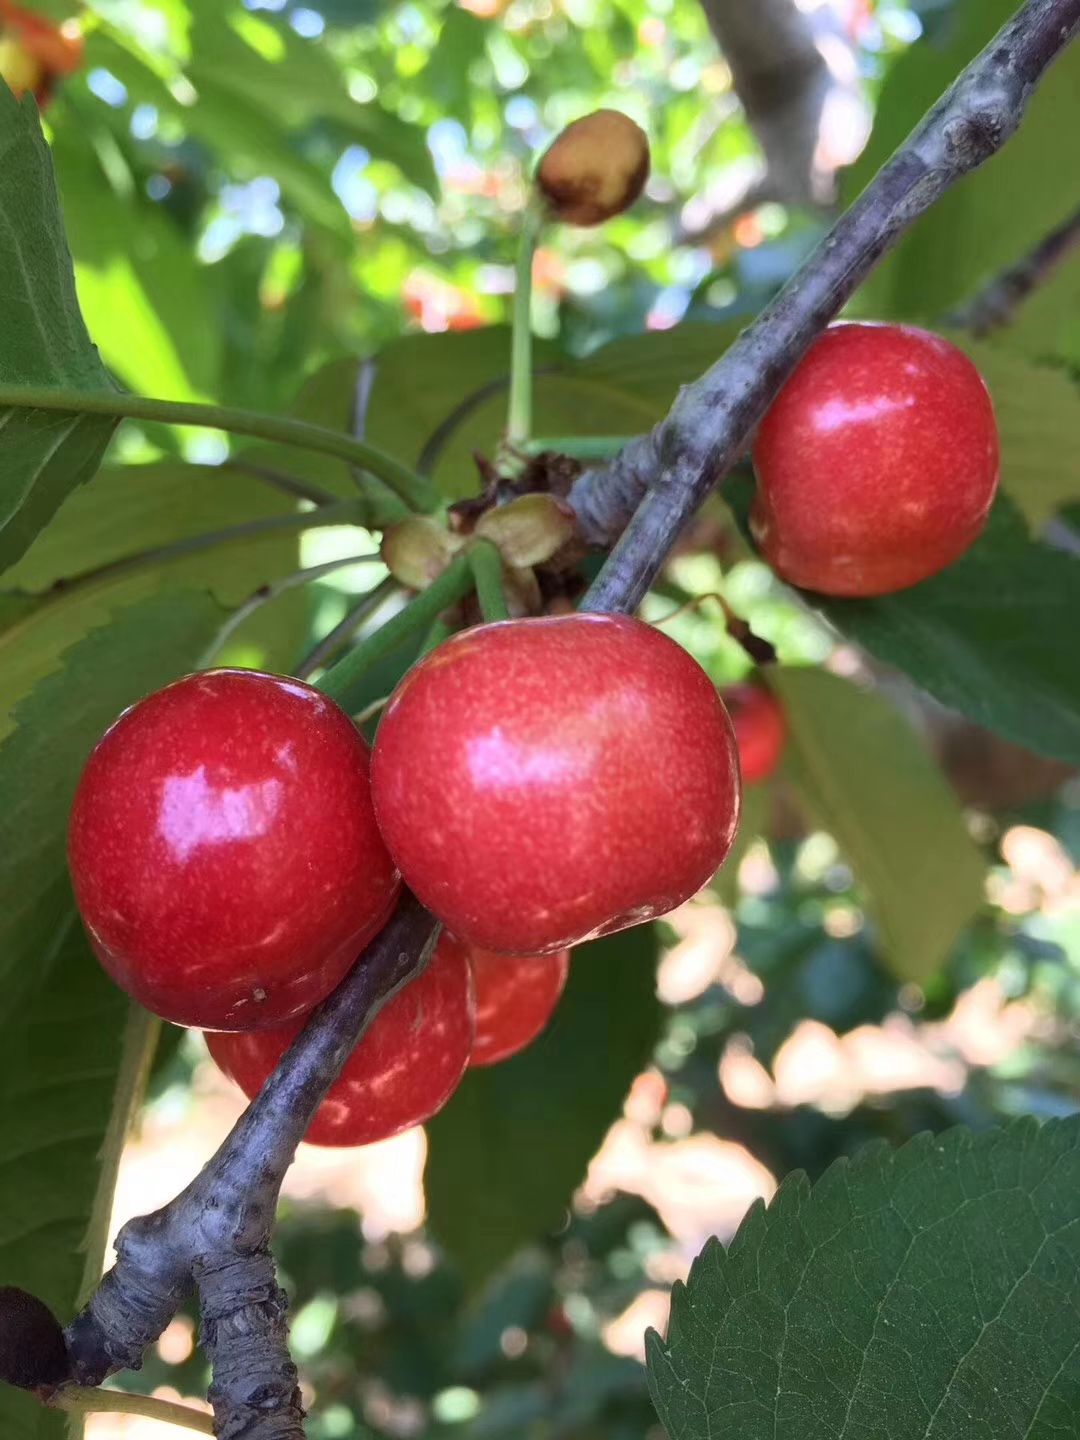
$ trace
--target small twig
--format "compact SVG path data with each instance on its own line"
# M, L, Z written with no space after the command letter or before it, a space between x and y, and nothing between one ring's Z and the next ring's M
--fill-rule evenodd
M307 679L337 654L352 636L399 588L393 577L389 576L360 598L348 612L310 651L293 671L297 678Z
M1029 253L992 280L968 303L950 316L950 323L969 330L977 337L982 337L1008 324L1014 319L1016 312L1035 290L1047 282L1066 259L1080 247L1080 209L1076 209L1062 224L1053 230Z
M219 1435L301 1436L299 1411L289 1394L263 1409L254 1379L269 1369L287 1389L291 1366L276 1310L281 1300L258 1259L266 1253L282 1179L324 1094L381 1006L425 965L438 931L437 922L408 894L391 919L335 992L320 1006L226 1140L197 1178L161 1211L127 1222L117 1239L117 1259L88 1304L65 1332L74 1380L93 1387L120 1368L138 1368L144 1350L159 1337L196 1281L209 1302L209 1315L218 1329L207 1339L220 1350L225 1325L250 1324L253 1338L247 1365L235 1372L230 1360L219 1401L228 1413L217 1418ZM292 1428L267 1428L261 1424L271 1413L281 1413Z
M127 1392L74 1386L60 1388L48 1402L51 1407L73 1416L82 1416L99 1413L128 1414L186 1429L209 1436L214 1433L213 1416L192 1406Z
M333 560L299 570L279 578L260 587L230 615L213 641L210 652L211 657L219 653L238 628L255 612L286 593L339 570L356 565L380 560L379 554L362 554ZM203 663L210 664L209 657Z
M634 608L649 586L688 519L744 451L754 426L809 346L891 245L947 188L993 155L1016 129L1038 79L1080 27L1080 0L1029 0L956 81L779 294L704 377L682 390L667 418L648 435L629 444L611 464L586 471L574 484L569 497L587 539L600 545L622 537L586 598L591 609Z
M330 491L262 464L255 464L240 457L224 461L219 469L244 475L262 482L279 491L310 502L316 505L333 505L341 498Z

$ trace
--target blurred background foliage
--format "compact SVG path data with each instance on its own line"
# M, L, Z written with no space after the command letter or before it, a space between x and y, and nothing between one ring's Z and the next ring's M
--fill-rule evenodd
M739 854L709 892L658 928L584 953L551 1035L507 1066L471 1078L430 1132L340 1157L304 1150L287 1188L279 1245L315 1440L357 1436L637 1440L658 1435L638 1358L645 1324L663 1324L667 1290L710 1234L730 1237L749 1203L797 1166L812 1174L874 1137L897 1143L925 1128L1073 1111L1080 1093L1080 788L1069 770L990 740L846 646L751 557L719 501L707 510L648 605L724 684L749 670L708 597L718 590L793 665L829 663L823 685L778 682L794 726L782 773L749 793ZM498 441L516 231L533 156L565 122L602 104L627 110L649 130L654 170L643 202L600 231L549 230L537 255L538 407L544 426L601 433L644 429L786 279L826 226L832 204L753 203L762 156L700 6L687 0L95 0L80 10L87 60L45 113L86 324L111 370L130 389L349 423L358 359L379 355L364 419L369 437L411 461L425 454L446 494L467 494L477 483L472 453ZM224 524L296 510L253 476L268 456L203 433L125 426L104 471L9 575L15 588L41 593L72 570ZM938 321L1073 207L1045 137L1077 132L1080 88L1071 64L1056 71L1016 146L948 197L883 266L854 306L865 313ZM826 167L852 195L1013 6L1006 0L831 0L807 5L844 92L822 132ZM1056 522L1078 498L1080 263L1072 262L998 343L1001 390L1044 407L1014 443L1013 494L1031 528ZM114 1221L170 1198L236 1116L237 1100L209 1069L195 1037L161 1050L148 1103L122 1165ZM283 598L240 634L233 659L291 667L383 573L367 564ZM238 604L268 577L372 546L351 526L182 560L167 582L210 584L221 603ZM117 576L80 599L77 628L60 595L35 630L4 640L25 690L94 619L160 583ZM206 1382L190 1316L173 1324L135 1384L199 1396ZM350 480L322 462L273 455L275 467L341 495ZM387 692L410 659L394 655L352 699L358 709ZM439 426L477 391L482 395L447 438ZM64 0L36 0L58 20L75 12ZM91 1433L120 1435L123 1422L107 1416ZM249 475L206 469L228 459Z

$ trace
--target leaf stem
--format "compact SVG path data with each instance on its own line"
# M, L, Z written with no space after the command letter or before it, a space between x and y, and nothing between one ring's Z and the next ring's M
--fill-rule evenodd
M190 1406L153 1397L99 1388L73 1386L62 1388L49 1403L51 1407L75 1416L83 1416L93 1413L130 1414L184 1428L205 1435L214 1435L213 1416Z
M468 554L460 554L426 590L420 592L405 607L325 673L317 683L317 688L339 701L373 666L416 630L426 629L445 608L463 598L475 584Z
M509 615L503 582L503 564L501 555L495 544L488 540L476 539L467 552L482 616L485 622L502 621L509 619Z
M438 499L432 486L395 458L347 434L288 417L195 403L162 400L129 394L0 385L0 406L102 415L216 429L331 456L367 470L381 479L410 510L428 511L434 509Z

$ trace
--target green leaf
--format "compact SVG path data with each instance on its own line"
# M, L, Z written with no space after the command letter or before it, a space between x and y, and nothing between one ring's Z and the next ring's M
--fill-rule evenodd
M1064 368L1034 363L1002 346L974 343L955 333L949 336L970 355L988 384L993 400L1002 445L1001 482L1034 528L1040 526L1071 500L1080 498L1080 388Z
M1080 49L1067 47L1035 92L1018 133L991 160L950 189L887 256L860 291L856 303L858 311L878 317L937 318L978 289L983 282L1026 253L1069 213L1076 201L1063 191L1059 154L1059 137L1080 130ZM914 44L891 69L881 95L870 143L845 178L845 198L856 196L964 66L1016 12L1015 0L963 0L957 5L947 45Z
M224 612L208 594L170 592L121 610L110 623L92 631L64 654L61 668L46 676L15 709L15 729L0 746L0 852L5 857L0 877L0 1017L8 1016L40 977L41 955L48 953L67 894L65 855L66 826L72 796L85 759L104 730L127 705L199 663L222 621Z
M885 699L827 672L813 669L772 669L768 680L784 704L789 724L786 770L812 821L834 836L864 890L880 931L883 957L901 980L923 980L940 968L958 935L983 904L984 861L967 833L958 803L907 722Z
M0 618L0 739L12 727L12 708L41 678L55 670L64 651L95 627L107 623L116 609L169 588L206 587L225 607L241 604L265 583L298 567L296 535L274 534L220 546L133 573L109 573L85 586L51 588L85 570L107 565L134 553L259 518L293 513L296 503L262 483L227 469L165 462L153 465L105 467L87 487L71 494L55 519L5 579L15 589L36 594L4 597ZM287 669L304 640L303 596L274 602L239 629L229 652L233 661Z
M502 1065L471 1071L449 1105L428 1125L429 1147L425 1180L431 1229L455 1259L471 1287L481 1282L521 1245L556 1227L608 1127L615 1121L632 1080L647 1061L658 1034L660 1011L655 994L656 932L654 926L641 926L584 946L574 953L568 986L550 1026L532 1046Z
M1004 496L999 498L985 533L969 553L949 569L910 590L876 600L831 602L821 605L830 622L880 660L902 670L944 704L1019 745L1073 764L1080 764L1080 670L1062 636L1073 633L1080 611L1080 561L1030 539L1020 515Z
M58 927L50 965L43 967L33 994L18 1014L0 1027L0 1168L11 1180L0 1188L0 1272L6 1284L15 1284L43 1298L63 1322L71 1316L101 1274L118 1161L145 1080L158 1026L148 1014L130 1005L97 964L69 903ZM4 1435L23 1440L58 1440L65 1433L65 1417L20 1392L0 1386L0 1422Z
M123 707L195 665L221 623L222 611L207 595L175 593L125 610L65 653L62 669L41 682L17 709L18 729L0 745L0 842L6 862L0 871L0 971L4 978L0 1025L0 1166L10 1171L10 1183L0 1184L0 1275L44 1298L63 1320L71 1315L101 1269L116 1164L149 1062L156 1026L112 985L91 955L72 905L65 863L66 824L74 787L88 751ZM0 1389L0 1428L20 1440L58 1440L65 1432L64 1418L7 1387Z
M812 594L803 595L843 634L883 662L901 670L943 704L1023 747L1074 764L1080 764L1080 674L1060 636L1072 633L1080 612L1080 563L1073 556L1032 540L1017 508L1006 495L999 495L984 533L968 553L946 570L901 593L869 600L829 600ZM744 528L753 486L736 476L725 481L725 498Z
M64 235L50 157L40 127L36 105L29 96L20 106L6 86L0 84L0 316L0 383L102 390L112 384L86 331L76 299L71 261ZM0 409L0 570L19 557L69 492L93 474L117 423L110 418Z
M93 113L64 99L67 123L60 126L52 146L66 227L75 262L78 292L88 327L112 371L139 393L190 401L206 400L216 383L222 338L204 267L197 262L192 246L162 206L149 201L115 152L116 142L103 126L93 124ZM100 162L102 149L112 157L110 170Z
M510 336L505 326L468 332L409 336L390 344L376 358L376 377L371 400L369 438L379 447L415 462L435 437L442 435L431 453L434 475L443 493L454 499L475 493L480 486L474 454L493 455L505 426ZM723 353L735 332L731 327L687 325L668 332L655 332L606 345L582 361L570 360L549 343L535 343L534 435L637 435L663 418L681 385L695 378Z
M959 1440L1007 1436L1037 1440L1075 1434L1080 1392L1080 1329L1076 1301L1080 1288L1080 1119L1037 1123L1028 1119L976 1136L964 1130L920 1136L896 1151L876 1145L833 1165L812 1189L803 1175L788 1179L768 1208L753 1208L727 1251L712 1240L695 1262L686 1285L675 1285L667 1341L649 1331L647 1355L651 1394L670 1440Z

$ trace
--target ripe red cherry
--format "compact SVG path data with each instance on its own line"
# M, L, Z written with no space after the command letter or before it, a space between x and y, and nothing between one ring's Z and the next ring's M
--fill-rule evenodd
M721 696L732 720L736 738L743 782L749 784L763 781L775 771L781 759L787 738L787 726L783 709L772 692L758 685L746 683L728 687L721 691Z
M713 685L689 654L661 632L628 617L582 614L496 623L461 632L424 658L401 682L385 710L373 751L372 786L379 826L406 882L460 941L501 954L548 954L666 913L698 890L724 861L734 837L740 807L738 764L731 724Z
M475 1008L473 982L467 958L461 947L439 945L426 970L396 995L377 1014L324 1099L305 1137L309 1143L330 1146L364 1145L388 1137L427 1120L445 1104L459 1084L468 1063L475 1035ZM237 1083L248 1097L253 1099L305 1023L303 1017L279 1029L240 1034L212 1033L205 1036L212 1056L223 1072Z
M947 567L969 548L982 529L997 489L1000 443L990 397L977 369L957 347L926 331L897 325L841 324L823 333L794 372L761 424L752 453L759 487L751 512L751 528L767 560L782 577L802 588L838 596L876 596L904 589Z
M118 984L147 1008L177 1024L236 1030L275 1025L310 1008L338 983L368 940L382 927L398 896L399 877L379 835L371 805L368 749L349 717L325 696L300 682L254 671L216 670L188 676L143 700L120 716L90 755L76 794L69 828L69 858L76 899L95 951Z
M472 971L476 996L476 1036L469 1064L474 1067L492 1065L509 1058L529 1045L547 1026L565 986L569 970L570 954L564 950L541 956L504 955L463 945L444 931L439 941L439 949L457 949L467 956Z

